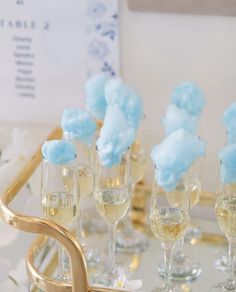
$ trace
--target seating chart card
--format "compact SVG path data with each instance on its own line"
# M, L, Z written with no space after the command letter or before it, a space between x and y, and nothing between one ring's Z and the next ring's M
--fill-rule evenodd
M0 0L0 40L1 44L0 55L0 120L4 120L40 122L58 122L64 107L84 106L84 84L89 76L102 72L112 75L116 74L119 69L119 62L117 28L117 17L118 9L116 1L104 0L21 0Z

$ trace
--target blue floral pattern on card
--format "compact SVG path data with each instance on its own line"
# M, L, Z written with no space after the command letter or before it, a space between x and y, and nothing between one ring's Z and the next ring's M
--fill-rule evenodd
M119 75L119 54L118 31L118 0L87 0L87 8L86 15L87 23L86 27L87 43L87 69L88 77L98 74L102 72L110 76L114 76Z

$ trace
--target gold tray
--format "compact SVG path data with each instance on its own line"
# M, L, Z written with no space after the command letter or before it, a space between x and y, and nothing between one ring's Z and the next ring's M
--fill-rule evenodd
M19 174L2 195L0 199L0 215L5 222L11 225L15 228L24 231L39 234L31 246L26 257L27 271L29 277L36 287L31 291L37 291L37 288L50 292L109 292L121 291L116 289L94 287L90 287L88 283L88 272L84 255L80 244L72 234L61 226L54 223L48 220L24 215L13 210L8 206L15 198L20 190L25 184L41 162L41 145L36 152L26 164ZM70 259L72 278L72 284L60 282L55 280L51 277L57 265L55 253L42 273L35 265L35 260L40 252L44 250L50 239L48 238L53 238L62 244L67 251ZM142 183L137 185L135 193L132 203L132 218L134 224L148 234L150 233L149 227L146 226L145 222L147 198L150 194L150 187ZM226 245L225 237L219 234L205 232L200 239L193 239L191 243L194 245L204 244L209 245ZM215 201L215 196L211 193L203 192L200 199L200 205L209 206L213 206ZM130 264L130 270L136 270L140 263L140 255L134 255ZM60 128L56 128L47 138L48 140L61 138L62 132Z

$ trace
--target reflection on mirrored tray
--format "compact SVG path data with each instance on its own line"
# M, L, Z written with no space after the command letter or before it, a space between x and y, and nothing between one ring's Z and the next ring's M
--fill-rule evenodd
M219 282L225 279L226 274L218 270L215 265L215 262L219 254L226 254L227 250L227 245L224 236L221 234L216 222L208 220L196 220L195 223L202 228L202 235L200 238L192 239L191 243L185 243L186 254L197 258L201 264L202 269L202 273L199 278L191 282L181 282L175 283L180 292L184 292L191 291L195 292L202 291L206 291L215 284L215 279L218 279ZM126 281L132 283L142 283L142 287L136 291L150 292L156 287L161 285L163 281L158 274L157 265L163 258L162 249L160 243L152 236L148 227L143 230L149 236L150 242L149 248L141 254L127 253L117 251L117 266L121 265L125 268L121 271L120 281L122 286L122 281ZM42 272L53 278L56 277L56 267L57 263L56 258L56 246L54 240L47 240L35 259L35 264L39 269ZM103 232L93 233L88 232L85 237L93 248L103 252L107 245L107 235ZM95 270L90 267L89 272L91 273Z
M158 262L163 261L163 253L159 242L153 236L149 227L149 222L147 222L147 213L149 205L146 199L149 198L149 190L144 185L143 188L137 188L136 193L136 197L133 202L133 211L131 215L136 227L140 228L149 238L150 244L147 250L142 253L138 254L122 251L117 251L117 265L125 267L120 272L120 283L117 284L121 286L123 281L134 283L138 280L138 284L142 283L142 287L138 291L151 292L153 288L160 286L164 281L159 277L157 268ZM178 283L177 285L181 291L206 291L215 284L215 279L225 280L225 273L218 271L215 266L215 262L219 255L226 254L226 241L219 229L216 222L204 220L195 220L194 225L202 228L202 233L200 237L192 238L190 242L185 242L185 248L187 256L193 256L198 259L201 264L203 270L201 276L196 280L189 283ZM56 255L57 246L54 240L50 239L45 241L43 246L40 250L34 249L35 257L35 266L42 272L53 278L56 278L57 266L57 253ZM95 231L85 227L85 237L89 245L100 254L106 255L107 239L107 234L105 228ZM30 204L31 208L27 208L27 213L42 215L40 210L35 210L38 208L40 199L40 184L35 183L31 183L30 186L31 191L27 192L24 191L19 194L19 201L23 197ZM96 213L94 204L88 204L85 209L90 218ZM37 170L32 176L30 182L36 182L40 180L40 172ZM88 272L94 272L91 266ZM26 253L24 249L22 256ZM123 228L122 223L119 228Z
M128 291L140 291L151 292L154 288L162 285L163 280L158 274L158 263L163 261L163 252L159 241L154 238L150 229L150 223L148 219L148 215L150 206L150 187L140 183L135 189L132 200L132 209L131 216L134 226L143 232L148 238L150 243L147 249L139 253L128 249L116 250L116 262L118 274L117 280L113 285L118 288L124 288ZM225 274L215 268L215 261L220 257L218 256L226 253L226 242L224 237L220 232L216 222L210 221L203 221L197 220L195 224L202 230L201 234L196 237L193 236L190 240L185 242L185 251L186 255L198 259L201 265L202 272L199 278L190 282L180 282L176 283L176 287L181 291L206 291L215 284L215 279L221 280L225 280ZM22 190L17 196L16 200L22 204L20 205L15 201L13 208L17 206L17 210L28 215L36 215L43 217L40 207L40 199L41 191L40 178L41 174L40 172L41 164L38 168L32 175ZM35 267L42 273L52 278L57 279L57 251L58 245L54 240L41 237L32 249ZM108 252L107 227L96 230L89 228L91 221L85 224L84 237L88 246L99 255L99 260L96 264L102 268L104 268ZM94 202L90 200L84 207L84 211L87 216L88 221L97 214ZM89 275L92 275L97 267L89 266L88 269ZM121 232L125 225L122 221L118 228ZM27 253L25 246L22 250L22 257ZM98 216L96 220L102 222L102 218ZM211 196L209 201L211 206L213 200ZM65 264L69 266L69 262L65 259ZM174 204L169 197L169 203ZM13 247L9 246L8 253ZM18 247L16 252L20 252L20 245L18 251ZM36 291L34 286L31 290ZM21 236L26 236L21 233Z

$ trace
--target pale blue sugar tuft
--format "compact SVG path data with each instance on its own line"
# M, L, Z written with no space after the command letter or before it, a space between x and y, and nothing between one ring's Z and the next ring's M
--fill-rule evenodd
M219 156L220 160L225 166L229 168L233 168L236 169L236 144L228 144L230 145L226 145L219 153Z
M224 111L223 118L223 123L226 127L229 134L236 131L236 102L233 103L233 104Z
M41 151L42 149L42 153L43 159L44 159L50 163L58 164L62 164L67 163L73 161L76 157L76 150L74 145L70 142L66 140L53 140L49 141L46 141L43 145Z
M179 129L169 135L159 144L154 147L151 154L152 159L154 163L158 168L162 169L168 169L174 172L179 172L186 171L188 168L196 158L205 155L205 143L196 135L192 134L188 132L183 129Z
M157 170L156 177L160 186L164 188L167 191L169 191L176 186L178 182L186 171L189 169L192 164L197 158L205 155L205 143L197 136L188 132L181 128L168 136L159 144L153 147L151 154L151 157L155 166Z
M191 82L184 82L177 86L174 90L171 98L173 103L178 107L187 111L189 115L192 115L199 116L201 113L205 104L205 99L202 91L201 90L195 83Z
M165 130L165 133L168 135L173 132L181 128L182 128L187 131L194 134L196 133L197 127L198 117L196 116L189 115L188 112L176 106L175 104L171 103L167 108L166 114L165 115L163 119L162 117L162 122L164 126Z
M91 145L93 138L94 135L96 131L96 124L88 112L78 109L65 109L63 113L61 122L61 126L64 132L69 133L70 137L73 139L77 139L86 144L89 146Z
M163 189L168 192L171 191L172 191L176 188L177 184L181 179L184 173L180 172L172 172L167 170L165 171L166 170L155 169L155 178L156 180Z
M134 127L137 129L139 126L140 122L143 117L143 108L142 99L133 89L123 82L121 78L114 78L108 81L105 88L105 92L107 104L112 105L118 105L121 111L124 113L127 120L130 126Z
M236 128L234 129L230 129L232 130L227 131L227 140L229 144L233 144L236 143Z
M222 164L220 166L220 178L222 183L225 184L229 184L236 183L236 168L230 168Z
M86 95L86 108L91 115L95 117L97 119L104 119L105 113L106 113L107 103L105 97L105 86L107 82L110 78L104 75L96 75L88 80L85 87Z
M123 155L128 149L134 141L135 137L135 128L129 126L125 117L117 105L112 106L108 106L106 115L105 117L103 126L101 130L99 139L98 139L96 144L101 164L106 167L111 167L120 163Z

